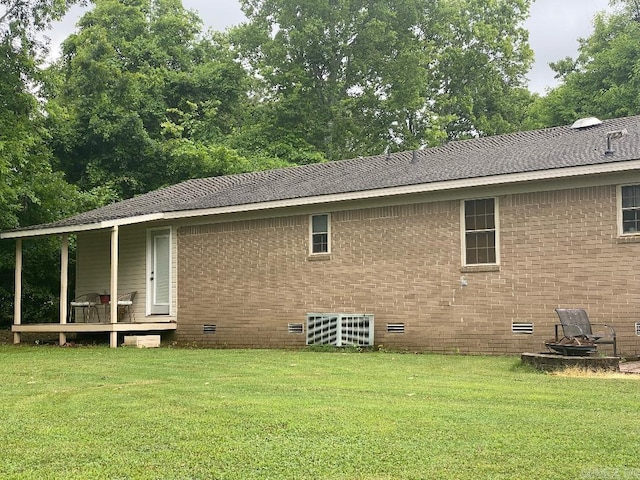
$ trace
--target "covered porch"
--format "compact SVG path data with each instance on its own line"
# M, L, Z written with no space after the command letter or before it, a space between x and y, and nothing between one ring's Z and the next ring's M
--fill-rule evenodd
M143 224L156 218L139 218L64 227L43 228L2 233L1 237L15 239L15 281L13 321L11 328L14 344L20 344L22 334L58 334L60 346L67 343L67 335L89 333L109 333L110 345L113 349L118 346L118 334L127 333L159 333L177 330L176 314L168 315L169 310L163 315L148 309L143 318L124 321L117 308L105 308L95 321L74 321L70 311L73 307L70 303L69 278L69 235L95 232L107 241L100 248L100 257L104 259L104 265L100 269L105 293L112 299L117 299L122 295L121 288L128 289L127 282L119 286L120 264L120 227L124 225ZM30 239L45 236L57 236L61 239L60 246L60 275L59 322L39 323L37 318L26 322L23 316L23 287L22 283L23 259L23 239ZM138 277L144 280L145 273L138 272ZM144 301L139 307L143 309L145 305ZM140 263L144 267L144 258Z

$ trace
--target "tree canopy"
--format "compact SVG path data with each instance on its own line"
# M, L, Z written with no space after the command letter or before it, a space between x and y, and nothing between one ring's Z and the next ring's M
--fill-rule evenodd
M83 209L91 208L102 203L92 195L82 194L77 187L66 182L63 175L52 167L53 154L46 144L50 134L46 127L41 105L35 94L43 82L38 66L46 51L45 45L39 40L38 33L46 29L50 22L61 17L73 1L54 1L0 0L0 230L54 221ZM30 299L25 304L43 318L55 305L53 301L57 275L47 266L55 261L55 239L27 246L29 253L24 272L24 295ZM11 305L11 290L13 275L13 245L3 241L0 245L0 320L9 318Z
M94 8L81 18L76 32L63 43L63 56L57 64L49 69L51 84L48 103L49 127L53 133L51 141L60 167L70 181L86 189L107 185L117 198L125 198L191 177L216 175L249 169L238 155L225 149L219 144L237 124L245 92L246 72L235 62L222 36L202 37L202 23L195 13L185 10L180 0L96 0ZM234 155L239 165L229 165L226 158Z
M448 139L508 132L519 128L530 96L525 87L525 76L533 58L522 23L528 14L529 0L510 1L462 0L439 2L424 0L343 0L336 2L317 0L300 3L296 0L241 0L248 22L234 32L233 38L245 62L262 81L256 94L262 101L262 113L275 141L287 142L293 134L331 159L378 153L388 148L396 150L436 144Z
M602 119L640 114L640 4L634 0L613 0L611 5L620 7L612 14L600 13L594 19L594 32L590 37L579 40L579 54L576 59L566 58L550 64L561 84L548 92L546 96L539 98L532 106L529 113L529 127L536 128L571 123L580 117L595 116Z
M51 169L51 153L46 144L48 133L44 127L40 108L34 93L40 84L41 78L38 63L46 50L44 44L39 40L38 33L47 28L53 20L59 19L75 1L45 0L36 1L16 0L0 0L0 229L53 220L57 215L68 213L77 193L76 189L64 182L61 175Z

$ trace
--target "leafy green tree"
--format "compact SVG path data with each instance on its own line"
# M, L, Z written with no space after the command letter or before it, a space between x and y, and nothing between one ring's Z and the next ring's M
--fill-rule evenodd
M51 79L48 107L53 147L61 169L65 171L68 179L86 189L101 185L111 187L121 199L194 176L207 176L227 173L221 166L225 162L202 161L202 152L216 153L209 147L220 143L237 124L246 90L244 70L235 60L222 34L205 37L201 35L201 21L195 13L185 10L180 0L96 0L94 9L85 14L79 22L79 31L63 42L63 57L49 72ZM185 160L184 168L175 164Z
M243 60L263 83L253 92L260 103L257 126L265 125L272 141L282 144L306 144L334 159L357 155L436 144L448 139L510 131L518 128L523 118L522 108L530 99L524 86L532 56L522 24L528 13L529 1L454 0L443 2L424 0L341 0L337 2L322 0L242 0L241 4L249 22L232 32L234 41L243 55Z
M48 27L52 21L60 19L71 5L79 2L71 0L0 0L0 230L27 224L33 219L51 218L45 211L56 203L56 197L50 206L45 200L49 193L49 186L69 190L68 186L61 183L61 177L53 174L50 163L51 157L44 141L46 136L37 101L32 92L36 90L41 80L38 69L39 61L46 51L46 47L38 38L38 34Z
M79 3L84 4L84 1L74 0L0 0L0 25L13 32L31 33L34 31L42 31L49 27L52 22L56 20L60 20L72 5ZM2 33L7 34L6 30Z
M81 194L77 188L67 183L62 174L54 171L51 164L53 157L47 145L48 133L45 127L40 105L33 92L37 92L42 80L38 67L46 51L46 45L38 39L38 34L47 28L52 21L60 18L74 1L62 1L0 0L0 230L8 229L53 221L99 204L102 199L97 195ZM25 317L43 321L57 308L58 274L52 266L60 255L54 239L25 243L25 257L23 291L25 296ZM13 242L0 242L0 324L10 323L13 301L14 249Z
M14 59L0 54L0 69L5 74L0 76L0 190L0 230L50 222L102 204L101 193L83 194L74 186L67 183L62 173L53 171L51 164L53 157L46 145L47 134L35 99L20 81L18 70L13 70L6 65ZM25 318L43 320L55 317L59 288L59 272L51 266L59 262L59 247L56 238L26 243L23 286ZM3 240L0 244L0 325L10 323L13 301L14 244Z
M618 0L611 3L620 7L611 14L600 13L595 17L593 35L580 41L578 59L566 58L550 64L560 82L559 86L549 91L546 96L540 98L531 106L529 126L531 128L568 124L582 117L595 116L601 119L640 114L640 4L633 0Z
M441 30L430 40L436 47L432 58L437 60L430 74L437 79L436 90L431 92L430 98L435 104L434 110L438 116L452 119L445 125L448 139L459 139L477 135L492 135L511 132L519 130L525 117L526 108L533 98L526 87L526 77L534 56L528 44L528 33L523 26L524 19L528 18L530 2L526 0L511 1L491 0L459 0L442 3L437 18L437 25L431 23L430 27Z

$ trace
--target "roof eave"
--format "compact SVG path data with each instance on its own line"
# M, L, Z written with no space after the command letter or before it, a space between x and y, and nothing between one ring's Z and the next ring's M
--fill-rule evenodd
M12 239L65 234L104 229L161 220L171 220L273 209L379 198L387 196L395 196L499 185L601 174L640 170L640 159L610 163L506 174L402 186L352 192L340 193L228 206L189 210L172 211L83 224L36 229L8 231L0 234L0 239Z
M411 185L353 192L331 194L247 204L203 209L168 212L164 215L166 219L179 219L263 210L341 202L347 201L371 199L389 196L398 196L478 187L482 187L575 177L599 174L614 173L636 170L640 170L640 160L632 160L623 162L556 169L497 175L491 176Z
M119 226L150 222L164 219L165 213L155 213L153 214L143 215L112 220L82 224L53 227L45 227L37 229L18 230L3 232L0 233L0 239L13 239L68 234L96 230L108 229Z

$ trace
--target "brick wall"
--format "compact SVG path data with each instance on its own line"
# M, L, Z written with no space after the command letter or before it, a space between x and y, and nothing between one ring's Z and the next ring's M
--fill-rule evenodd
M634 323L640 320L639 276L636 261L639 244L621 242L617 239L615 185L548 192L498 196L501 252L500 269L463 269L461 264L460 201L446 201L335 212L331 213L331 253L329 257L308 257L308 215L184 227L178 228L178 341L218 347L304 347L305 335L288 333L288 323L305 323L307 312L368 313L375 315L375 343L386 347L422 351L474 353L515 353L544 350L544 341L552 337L556 307L586 307L593 322L610 322L618 330L620 351L631 354L640 352L640 337L635 336ZM533 322L534 334L513 334L510 325L514 322ZM386 323L404 323L405 333L386 333ZM216 325L215 333L203 334L203 325Z

